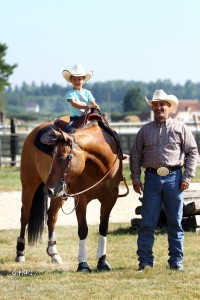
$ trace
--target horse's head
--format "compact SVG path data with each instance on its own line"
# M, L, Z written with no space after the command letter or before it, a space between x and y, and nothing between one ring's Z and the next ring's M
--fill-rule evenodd
M80 154L80 149L75 149L77 148L71 136L61 130L58 131L51 128L48 132L44 133L41 138L41 142L48 145L54 145L54 149L52 155L52 160L48 178L46 182L44 190L47 195L51 198L59 197L61 198L65 198L68 192L68 189L71 181L79 175L82 171L84 167L85 162L83 158Z

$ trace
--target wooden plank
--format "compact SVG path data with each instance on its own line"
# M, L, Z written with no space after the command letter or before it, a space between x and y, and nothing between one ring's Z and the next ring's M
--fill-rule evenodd
M200 228L200 215L197 216L196 214L195 216L185 217L183 217L182 222L183 229L186 230L198 228Z
M198 201L194 201L189 203L184 206L183 211L183 216L189 216L196 215L200 215L200 200Z

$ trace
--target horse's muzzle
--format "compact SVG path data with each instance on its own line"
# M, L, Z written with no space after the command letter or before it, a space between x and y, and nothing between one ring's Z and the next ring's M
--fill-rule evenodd
M45 186L44 189L44 194L45 194L51 199L59 197L60 198L63 200L66 200L68 196L66 195L68 195L64 189L61 189L61 190L55 187L49 187Z

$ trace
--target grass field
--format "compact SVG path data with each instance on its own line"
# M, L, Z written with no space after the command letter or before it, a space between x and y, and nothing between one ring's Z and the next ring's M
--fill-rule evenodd
M58 251L64 261L63 265L56 265L51 263L49 258L46 253L47 233L44 234L44 239L36 246L32 246L26 245L26 262L22 264L15 263L15 251L16 239L19 233L18 230L0 230L1 255L0 262L0 299L62 299L101 300L105 299L112 300L131 300L135 299L140 300L153 300L157 299L162 300L173 300L200 299L200 291L199 287L200 277L200 263L199 254L200 250L199 235L193 232L189 232L185 233L185 248L184 271L180 272L170 270L167 266L167 235L164 233L157 233L154 246L155 262L154 268L141 273L137 271L137 264L136 247L137 233L127 224L110 224L109 229L107 251L107 259L112 268L112 272L100 273L96 271L96 251L98 236L98 226L89 226L89 234L87 243L88 257L88 262L92 270L92 274L81 274L76 272L77 265L78 240L76 227L57 227L57 239Z
M0 170L0 191L10 191L21 190L20 176L19 167L1 167ZM124 164L124 172L123 170L124 175L127 179L127 183L130 185L133 183L131 183L129 166L128 164ZM195 176L192 180L192 182L200 182L200 166L199 166L196 171L196 175Z
M184 272L176 272L169 269L167 265L168 253L167 234L159 232L156 235L154 250L155 260L155 267L142 273L137 271L138 265L136 253L137 247L137 232L133 231L129 224L117 224L111 223L109 229L107 251L107 259L113 270L107 273L100 273L96 271L96 250L98 238L98 226L89 226L89 233L87 245L88 253L88 262L92 270L92 274L80 274L76 272L77 266L78 239L77 232L77 227L58 227L56 233L57 239L58 251L64 261L63 265L56 265L51 263L49 258L46 253L47 241L47 232L43 235L43 240L35 246L26 245L26 262L22 264L15 263L16 241L19 234L19 230L0 230L0 245L1 249L0 264L0 300L27 299L40 299L44 300L49 299L58 299L105 300L131 300L135 299L140 300L151 300L155 299L164 300L185 300L200 299L200 290L199 286L200 278L200 262L199 255L200 251L199 234L192 232L185 232L185 247ZM0 191L21 190L20 177L18 168L0 168ZM128 180L128 184L132 184L129 177L129 167L125 164L124 173ZM198 168L193 182L200 182L200 168Z

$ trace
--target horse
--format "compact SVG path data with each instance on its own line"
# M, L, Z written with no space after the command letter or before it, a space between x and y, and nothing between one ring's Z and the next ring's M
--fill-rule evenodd
M25 232L28 224L28 244L35 244L42 236L43 231L46 221L48 228L48 240L47 253L51 258L52 262L62 263L62 259L58 254L55 236L55 227L59 210L69 197L74 197L74 203L78 226L79 245L78 252L78 265L77 272L92 272L87 262L86 239L88 235L88 227L86 217L86 211L88 203L94 199L98 199L101 205L100 210L99 236L97 250L97 270L102 271L110 271L111 267L106 259L107 237L110 213L115 204L118 197L122 197L128 195L128 188L126 184L127 192L123 195L119 195L119 185L122 180L122 154L119 150L119 146L115 139L104 128L100 127L98 120L91 120L86 124L72 133L66 133L61 129L54 126L52 122L39 125L27 136L22 149L20 170L22 189L21 226L20 235L17 239L16 254L16 262L25 262ZM36 146L35 139L41 131L40 142L49 149L51 149L50 153L44 152ZM48 198L50 198L49 208L48 206Z

